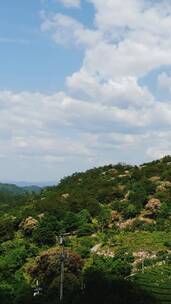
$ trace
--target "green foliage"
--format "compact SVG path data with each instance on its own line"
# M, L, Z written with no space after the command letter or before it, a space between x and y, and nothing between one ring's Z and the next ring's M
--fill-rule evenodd
M109 224L111 220L111 211L108 207L104 206L101 206L101 209L97 218L99 225L100 229L101 227L102 232L104 228L109 225Z
M86 271L89 271L89 269L92 269L96 271L105 273L106 274L111 274L117 277L123 278L129 275L131 271L132 267L127 256L125 255L119 254L112 258L110 257L105 257L95 256L91 259L91 263L87 269L86 267Z
M86 209L84 209L80 211L77 216L78 224L80 226L84 225L91 222L91 216L88 210Z
M47 188L36 194L25 192L19 194L16 188L8 185L5 190L0 187L0 301L4 304L55 304L59 302L60 261L59 256L60 251L57 244L56 236L62 233L66 234L66 247L70 257L65 263L65 269L64 304L81 304L93 303L103 304L156 303L154 290L162 294L162 288L166 291L163 297L167 298L167 291L162 282L157 262L167 262L167 269L161 270L166 273L170 285L169 277L171 260L170 251L171 227L170 229L171 207L171 157L167 156L163 159L139 166L129 166L125 164L110 165L92 169L82 173L76 173L61 180L57 186ZM137 279L131 283L132 264L136 265L136 255L140 252L156 254L156 259L145 258L144 263L148 273L137 275ZM23 233L22 224L29 217L34 218L36 223L31 233ZM146 204L152 198L159 198L160 206L157 213ZM41 295L33 298L33 290L37 278L44 290ZM156 272L161 287L153 284L152 289L145 288L153 278L152 268ZM86 265L83 269L83 258ZM148 290L154 296L149 296Z
M81 237L78 242L76 246L76 251L82 258L86 258L90 256L90 252L91 248L95 245L95 240L93 238L87 237Z
M62 224L57 220L55 216L47 214L48 215L43 216L43 217L39 222L36 228L33 232L33 239L37 244L42 245L51 245L55 244L56 240L56 236L59 235L62 229Z
M125 210L123 211L123 215L125 219L134 218L137 214L138 213L137 210L136 206L133 204L129 204Z
M38 279L44 291L44 295L53 302L55 299L59 299L60 272L61 270L60 251L56 247L43 252L36 259L33 264L29 263L27 267L27 270L32 278L33 282ZM83 262L78 254L77 254L69 250L65 252L66 259L65 262L65 294L66 298L65 299L68 303L68 300L74 298L77 291L79 293L81 290L82 279L81 275L81 271L83 267Z
M85 224L81 226L80 227L78 230L78 236L90 235L94 232L95 232L94 226L92 224L88 223L86 224Z
M25 194L34 193L40 193L41 189L41 188L37 186L33 186L19 187L14 184L12 184L0 183L0 188L1 196L3 193L5 197L5 193L7 195L16 196L20 196Z
M14 237L15 229L15 225L14 221L11 217L7 217L7 218L1 220L0 223L0 242L2 242L12 239Z
M145 202L147 198L147 194L146 189L142 186L140 182L137 182L133 184L132 189L129 194L129 201L133 204L134 204L137 210L138 211L142 209Z

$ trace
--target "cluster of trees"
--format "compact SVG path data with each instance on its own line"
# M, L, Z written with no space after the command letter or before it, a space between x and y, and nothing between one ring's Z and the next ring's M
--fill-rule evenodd
M137 287L123 279L130 274L131 269L130 262L132 256L127 256L118 252L115 258L93 256L86 262L81 259L79 255L68 249L65 253L67 257L65 263L64 298L63 303L67 304L92 303L109 304L115 302L120 304L129 303L156 303L154 299ZM60 275L60 251L56 248L49 249L41 253L36 258L32 259L37 253L37 248L20 241L19 244L8 243L4 251L10 251L4 258L4 260L0 259L1 280L0 289L0 298L3 304L19 304L23 303L28 304L47 304L60 303L59 299ZM41 293L34 298L34 290L38 279ZM24 269L20 267L28 260Z

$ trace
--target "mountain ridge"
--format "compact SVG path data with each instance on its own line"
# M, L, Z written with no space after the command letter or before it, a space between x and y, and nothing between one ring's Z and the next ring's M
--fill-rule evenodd
M8 183L0 183L0 191L9 193L15 195L22 195L28 193L40 193L40 192L42 188L38 186L33 185L27 186L17 186L16 184Z

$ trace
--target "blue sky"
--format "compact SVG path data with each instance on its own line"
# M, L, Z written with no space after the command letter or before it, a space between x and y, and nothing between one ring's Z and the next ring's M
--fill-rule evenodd
M25 180L33 182L58 180L65 175L78 171L105 164L118 162L139 163L152 160L171 153L171 36L170 32L171 20L171 4L169 0L150 1L146 0L127 0L123 2L119 0L19 0L1 0L0 5L0 161L1 170L0 180Z
M59 11L65 13L67 10L60 3L53 1L49 1L43 2L39 0L28 0L30 1L16 0L13 1L5 0L0 2L0 64L1 68L0 81L0 89L9 89L20 91L25 90L47 92L51 93L63 88L65 84L65 77L73 72L81 66L83 55L81 50L73 50L54 45L48 35L42 34L40 30L41 18L41 13L43 10L57 12ZM82 18L84 22L89 22L89 18L85 18L83 14L81 9L78 14L75 14L73 9L73 15ZM90 14L90 21L91 19L91 12Z

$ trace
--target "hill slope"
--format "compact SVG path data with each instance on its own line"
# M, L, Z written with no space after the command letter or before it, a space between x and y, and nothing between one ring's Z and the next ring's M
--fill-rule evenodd
M56 237L63 233L65 237L65 245L68 258L65 262L65 303L80 303L161 303L171 303L170 285L171 260L171 156L139 166L132 166L124 164L110 165L92 169L82 173L77 173L65 178L56 186L43 189L40 194L25 193L11 203L11 197L0 197L1 204L0 211L0 296L5 303L57 303L60 277L59 244ZM33 287L37 279L43 291L41 296L33 297Z

